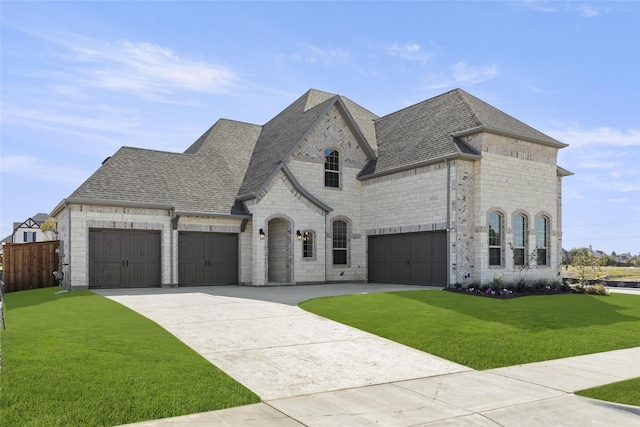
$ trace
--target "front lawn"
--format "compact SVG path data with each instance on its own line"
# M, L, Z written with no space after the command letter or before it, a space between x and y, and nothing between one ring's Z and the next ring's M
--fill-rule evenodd
M0 373L0 424L8 426L108 426L208 411L260 402L257 396L221 371L155 323L112 301L88 291L54 294L60 288L46 288L5 294L6 331L2 331L2 369Z
M596 399L631 405L640 406L640 377L628 380L614 383L581 391L575 393L578 395Z
M494 299L443 291L407 291L401 292L366 294L320 298L304 302L300 306L306 310L472 368L480 370L640 346L640 296L613 293L608 297L578 294L521 297L513 299Z

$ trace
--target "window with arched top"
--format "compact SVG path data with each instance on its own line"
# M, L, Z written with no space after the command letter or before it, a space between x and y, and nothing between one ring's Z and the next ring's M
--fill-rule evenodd
M339 219L332 222L332 251L333 265L348 265L348 223L344 220Z
M517 214L514 216L513 231L513 252L514 266L525 266L527 263L527 240L528 230L527 217L523 214Z
M324 152L324 170L325 174L324 179L325 183L325 187L340 188L340 154L337 150L333 149L326 149Z
M542 266L549 265L549 250L550 234L549 219L543 215L536 216L536 251L537 265Z
M504 246L503 231L504 217L500 212L494 211L489 213L488 219L489 237L488 245L489 247L489 266L503 266L503 258Z

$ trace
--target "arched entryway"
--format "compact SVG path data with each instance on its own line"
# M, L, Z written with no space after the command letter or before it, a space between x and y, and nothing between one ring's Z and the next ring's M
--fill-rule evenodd
M285 218L281 217L277 217L268 221L267 227L268 229L268 257L268 282L275 284L287 284L292 283L292 247L293 243L292 236L292 222Z

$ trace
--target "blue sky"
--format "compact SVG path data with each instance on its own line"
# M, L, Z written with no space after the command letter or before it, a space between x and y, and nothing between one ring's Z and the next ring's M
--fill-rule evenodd
M564 249L591 245L608 253L640 252L640 2L210 2L36 2L0 1L1 151L0 237L11 235L13 221L23 221L39 212L50 212L122 145L181 153L220 117L262 125L310 88L342 94L377 114L384 115L458 87L570 146L560 151L559 164L576 174L564 179Z

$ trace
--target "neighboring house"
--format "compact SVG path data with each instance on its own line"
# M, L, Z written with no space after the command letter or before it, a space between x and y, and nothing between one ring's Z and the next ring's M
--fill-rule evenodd
M40 229L40 225L46 221L49 217L49 215L45 213L39 213L22 222L13 222L13 233L2 240L2 242L11 243L28 243L52 240Z
M617 254L613 251L611 255L612 256L616 263L623 264L630 264L631 260L634 257L629 253Z
M290 284L364 281L432 285L488 283L495 277L515 279L527 268L527 278L558 279L561 262L561 179L570 173L556 165L558 150L566 146L458 88L381 118L343 96L310 90L263 126L220 119L182 154L124 147L111 156L91 177L53 210L63 247L66 285L72 288L238 284L256 286Z
M3 247L5 243L28 243L52 240L40 229L40 225L48 219L49 215L45 213L39 213L22 222L13 222L13 232L0 241L3 244L0 247L0 258L4 251Z

